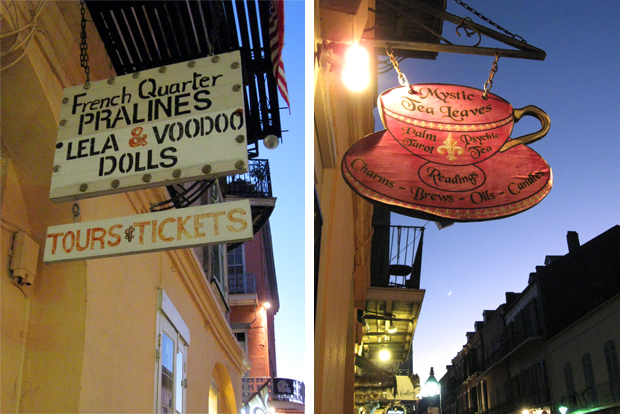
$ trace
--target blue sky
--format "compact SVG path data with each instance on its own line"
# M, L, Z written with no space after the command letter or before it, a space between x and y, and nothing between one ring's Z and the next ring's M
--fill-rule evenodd
M545 255L565 255L568 251L566 237L567 231L577 231L583 244L620 222L620 69L620 55L617 44L620 34L620 2L605 0L594 3L585 1L555 2L523 1L501 2L469 0L468 4L506 29L523 37L528 43L545 51L547 56L544 62L500 57L491 92L507 100L516 108L534 104L544 110L551 118L551 128L547 136L529 146L545 159L553 171L554 185L549 195L538 206L512 217L479 223L459 223L439 231L433 222L426 226L421 284L426 293L414 339L413 366L424 383L432 365L438 379L446 373L446 367L466 343L466 332L474 330L474 322L482 319L483 310L496 308L505 301L505 291L520 292L527 286L528 274L544 263ZM410 83L447 83L482 88L488 77L494 57L442 53L433 61L407 59L399 65ZM398 85L397 74L393 70L379 79L379 92ZM452 1L448 1L448 12L464 17L469 15L475 23L487 24ZM538 127L537 120L524 120L515 126L513 136L522 135ZM474 44L454 35L454 25L445 22L443 34L458 44ZM426 221L395 215L393 224L424 226ZM378 122L377 129L384 129Z
M306 372L305 361L305 350L308 345L312 347L312 342L306 343L304 327L305 313L304 303L305 298L304 201L304 127L305 107L304 84L304 1L285 1L285 36L283 54L283 59L291 107L291 115L287 109L280 110L283 141L275 150L269 150L260 144L260 159L269 158L273 192L277 199L275 208L270 219L280 303L280 309L275 318L277 376L305 381L312 378L311 373ZM285 102L280 98L280 108L286 107Z

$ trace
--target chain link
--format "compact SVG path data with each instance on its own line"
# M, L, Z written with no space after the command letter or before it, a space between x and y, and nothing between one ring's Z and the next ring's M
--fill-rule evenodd
M81 65L84 69L86 77L86 84L89 85L90 83L90 68L88 63L89 59L88 52L87 35L86 28L85 7L85 0L80 0L81 10L81 27L80 40L81 38L80 47L80 61Z
M482 96L482 97L486 101L488 92L491 90L493 83L493 78L498 70L498 66L497 64L498 60L501 55L501 53L496 51L495 60L492 65L489 76L488 80L485 82L484 87L484 92Z
M72 211L74 223L76 223L80 217L80 207L78 201L79 201L76 197L76 199L73 206L72 207Z
M461 0L455 0L455 2L463 7L467 10L488 23L492 25L498 29L502 31L507 35L523 43L528 43L522 37L516 34L511 33L506 29L502 27L468 5Z
M386 52L390 59L390 61L394 67L398 74L398 76L399 82L401 86L409 86L409 84L405 75L401 72L399 68L399 64L397 60L394 56L393 51L389 43L386 47Z

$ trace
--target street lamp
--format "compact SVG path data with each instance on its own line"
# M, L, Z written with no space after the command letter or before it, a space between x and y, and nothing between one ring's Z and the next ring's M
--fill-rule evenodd
M441 407L441 398L440 385L436 379L434 375L434 370L432 366L430 370L430 375L425 384L425 389L427 396L435 398L439 394L439 412L441 413L442 408Z
M561 414L566 414L568 410L569 409L565 406L561 406L560 405L559 410Z

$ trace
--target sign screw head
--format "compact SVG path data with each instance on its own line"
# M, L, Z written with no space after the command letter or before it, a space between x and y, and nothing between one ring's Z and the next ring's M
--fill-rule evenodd
M142 178L143 181L146 182L150 182L152 178L152 175L150 174L144 174Z
M58 172L60 170L60 166L59 165L55 165L53 168L53 172Z
M236 138L236 142L241 143L245 142L244 141L244 136L242 135L238 135Z
M159 68L159 72L161 73L165 73L167 71L167 67L165 66L163 66Z
M67 120L66 119L62 119L60 122L60 126L65 126L67 124Z
M188 62L188 67L192 68L196 66L196 62L193 60Z
M85 184L81 184L79 188L80 191L83 192L87 191L88 187L88 184L84 183Z
M213 56L211 60L214 63L216 63L220 61L220 57L216 55L217 56Z
M68 97L64 97L62 100L63 105L64 104L67 104L69 102L69 98Z
M117 179L116 179L111 182L111 186L112 188L116 188L119 187L120 183L121 182Z
M234 92L237 92L241 90L241 85L239 84L235 84L232 89L233 89Z
M236 69L240 67L240 66L239 62L236 62L236 61L232 63L231 66L232 69Z
M85 89L89 89L91 87L91 83L90 82L86 82L83 87Z
M212 167L209 165L205 165L204 167L203 165L202 172L206 174L207 174L211 172L212 171Z
M132 75L133 78L135 79L139 78L140 74L140 72L134 72Z
M240 170L244 169L245 165L244 161L243 161L240 160L235 163L235 168L239 169Z
M181 175L181 170L179 169L175 169L172 174L173 177L175 178L179 178Z
M107 83L111 85L112 84L114 84L115 80L115 79L112 75L109 79L108 77Z

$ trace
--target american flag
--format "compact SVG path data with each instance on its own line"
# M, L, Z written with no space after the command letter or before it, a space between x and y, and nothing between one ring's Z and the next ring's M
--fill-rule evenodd
M279 90L283 98L286 102L290 112L290 106L287 87L282 58L282 51L284 43L284 0L272 0L272 9L269 21L269 28L270 46L274 77L275 77Z

